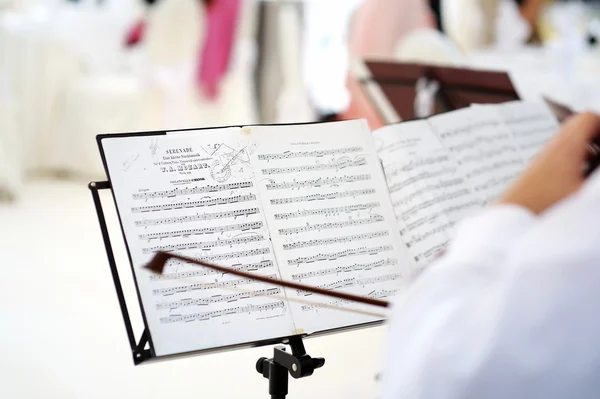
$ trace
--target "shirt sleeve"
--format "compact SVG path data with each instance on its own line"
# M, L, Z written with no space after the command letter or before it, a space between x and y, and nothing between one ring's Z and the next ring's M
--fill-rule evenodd
M502 398L557 398L572 397L585 398L600 397L600 384L596 375L600 362L600 348L597 344L600 328L597 306L600 300L600 176L596 176L579 192L537 218L518 207L506 206L493 207L463 222L457 230L456 238L445 256L429 267L406 293L394 303L389 324L389 340L386 352L386 365L382 377L383 399L406 399L439 398L449 399Z

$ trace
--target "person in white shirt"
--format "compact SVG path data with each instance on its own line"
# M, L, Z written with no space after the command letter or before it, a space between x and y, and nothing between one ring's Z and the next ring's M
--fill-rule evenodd
M382 399L507 399L600 398L600 168L586 179L582 171L588 152L588 143L600 135L600 116L585 112L568 120L527 169L496 203L472 217L463 221L447 251L420 276L403 297L393 304L389 330L390 340L387 350L387 366L383 374Z

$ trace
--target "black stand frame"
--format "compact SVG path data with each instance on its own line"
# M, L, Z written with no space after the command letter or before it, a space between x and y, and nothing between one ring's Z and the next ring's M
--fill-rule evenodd
M292 352L287 352L284 346L275 346L273 359L260 358L256 365L256 370L269 380L269 393L272 399L284 399L288 393L289 374L296 379L312 375L315 369L322 367L326 360L322 358L312 358L306 352L301 336L291 336L287 340ZM101 182L91 182L88 186L91 191L99 222L108 260L124 322L133 358L134 364L137 365L153 357L151 351L145 348L148 342L148 331L146 327L139 340L136 342L117 267L99 192L101 190L112 189L109 180Z
M111 189L111 185L109 181L103 181L101 182L93 182L89 183L88 187L91 191L99 222L101 231L111 272L123 318L133 358L134 364L137 365L153 357L151 351L145 348L148 342L148 332L145 328L138 342L136 341L121 283L114 255L101 201L99 194L99 190Z

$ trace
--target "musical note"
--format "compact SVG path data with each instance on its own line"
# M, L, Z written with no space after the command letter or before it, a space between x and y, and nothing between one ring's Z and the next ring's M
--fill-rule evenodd
M205 306L210 304L228 302L228 303L260 296L269 296L281 294L281 288L269 288L265 289L226 295L217 295L209 297L191 298L184 299L177 301L157 303L156 308L157 310L166 309L175 309L183 307L196 306Z
M361 166L366 165L366 158L360 158L353 161L348 159L349 160L342 160L337 162L333 162L329 164L325 164L307 165L288 167L276 168L272 168L262 169L262 175L283 174L290 173L309 172L330 170L334 170L338 171L345 168Z
M218 185L209 185L201 187L181 188L170 190L151 192L133 193L133 199L135 200L157 198L166 198L180 196L208 193L249 188L253 188L253 183L249 181L247 182L234 183Z
M156 212L169 210L188 209L192 208L205 207L238 203L240 202L255 201L257 197L253 194L249 194L247 195L240 195L231 197L219 198L212 198L196 201L162 204L138 207L133 207L131 211L135 213Z
M321 194L314 194L302 196L283 198L279 198L271 199L270 202L271 205L282 205L295 203L317 201L328 200L360 196L374 194L376 190L372 189L363 189L359 190L347 190L343 192L337 192Z
M384 252L393 250L393 245L386 245L371 248L363 247L331 253L320 253L314 256L300 257L294 259L288 260L288 265L296 265L298 266L302 264L334 260L345 257L356 256L365 254L372 255L378 254Z
M242 285L255 284L257 280L251 279L236 279L234 280L222 281L211 283L201 283L191 284L174 287L162 288L153 290L153 295L161 295L165 296L169 295L200 290L210 290L220 288L236 287ZM265 277L275 279L277 279L277 275L274 274L265 276Z
M206 213L202 214L171 217L152 219L146 219L135 221L135 226L145 226L169 224L211 220L217 219L236 218L240 216L246 216L260 213L259 208L249 208L247 209L243 209L232 211L228 211L212 213Z
M148 278L152 281L165 280L175 280L219 274L219 272L212 269L201 268L196 270L183 272L171 273L164 273L161 275L152 275ZM274 267L272 260L265 260L257 263L241 264L235 264L229 267L232 269L243 271L257 271L261 269Z
M161 251L164 252L179 251L193 249L197 249L206 250L212 248L223 246L228 246L251 243L252 242L258 242L266 239L261 235L253 235L251 236L241 237L232 239L228 239L204 242L197 242L177 244L161 246L156 246L142 249L142 253L147 254Z
M164 323L190 322L197 321L205 321L214 318L229 315L258 312L275 310L276 309L282 309L286 307L282 301L261 305L249 305L206 312L183 315L175 315L161 318L159 322Z
M266 185L267 190L276 190L293 188L316 187L320 187L326 185L336 185L346 183L351 183L361 181L366 181L371 179L371 175L367 174L362 175L338 177L322 178L311 180L297 181L277 183L270 183Z
M340 229L353 226L364 225L375 223L382 222L384 221L384 217L380 215L372 215L368 218L354 219L346 221L339 222L335 222L319 224L308 224L303 226L288 228L281 229L277 232L281 235L288 235L308 232L311 231L319 231L329 229Z
M308 272L293 274L290 277L294 280L300 281L308 278L319 277L336 274L345 273L364 270L365 271L372 270L380 267L393 266L398 264L398 259L389 258L371 263L361 264L355 264L348 266L341 266L333 268L324 269Z
M378 207L381 205L377 202L373 203L354 205L350 205L338 207L331 208L313 209L287 213L275 214L274 216L276 220L287 219L311 216L319 215L320 216L336 215L342 213L348 213L363 210L370 210Z
M283 153L275 154L259 154L258 157L259 160L277 160L297 158L302 158L323 157L329 155L336 155L352 153L363 152L363 147L349 147L347 148L333 149L325 150L307 151L293 152L287 151Z
M229 225L192 229L173 231L163 231L155 233L142 234L138 236L142 240L148 240L182 237L187 237L197 235L207 235L235 231L246 231L259 229L263 227L263 222L250 222L252 223L233 224Z
M311 240L307 241L302 241L283 245L284 250L291 250L304 248L309 247L327 245L344 243L363 240L384 237L389 235L388 231L377 231L379 232L368 233L339 237L328 238Z

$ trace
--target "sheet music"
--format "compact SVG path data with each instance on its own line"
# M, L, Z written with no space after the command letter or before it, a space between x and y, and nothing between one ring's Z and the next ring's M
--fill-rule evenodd
M529 163L546 143L559 129L559 124L555 116L546 104L540 101L530 101L528 102L510 102L493 106L511 132L514 140L520 150L521 156L525 163Z
M504 190L520 173L524 168L524 163L521 152L510 131L494 110L487 107L467 108L452 112L431 117L427 121L444 146L453 156L464 174L465 178L475 195L479 197L484 205L496 200Z
M326 124L322 126L309 125L252 127L252 134L261 143L253 158L268 223L283 278L332 290L339 290L365 296L387 298L396 294L412 271L413 264L409 260L395 226L394 216L380 164L375 151L371 134L363 121L347 121ZM291 309L298 331L311 332L374 321L374 317L362 314L338 311L309 304L294 302L296 300L324 302L329 306L363 309L359 305L329 298L321 298L303 291L287 290ZM372 307L364 307L372 312Z
M285 301L285 292L281 288L247 279L217 273L211 270L174 261L169 261L164 275L156 276L140 268L158 251L170 251L241 270L280 279L266 220L250 161L255 145L237 128L194 132L186 134L122 138L103 141L109 171L153 343L157 356L291 335L295 328Z
M446 247L452 235L454 225L465 213L478 206L480 202L467 187L464 177L451 153L444 148L426 121L415 121L387 126L373 133L378 146L378 154L381 159L386 177L389 193L397 220L398 228L411 257L421 268L426 266L438 252Z

